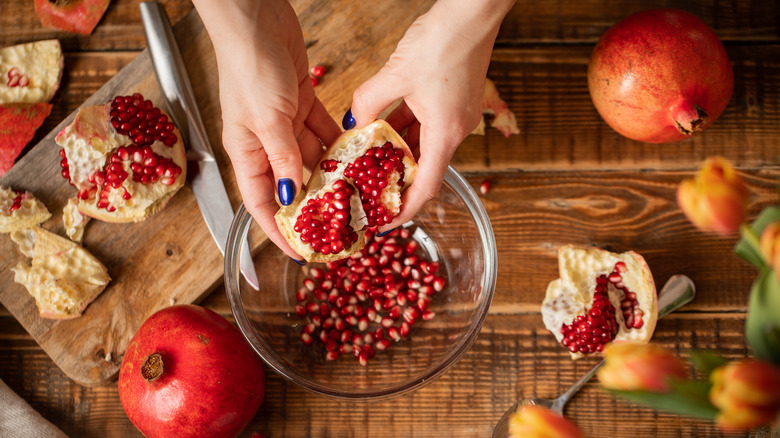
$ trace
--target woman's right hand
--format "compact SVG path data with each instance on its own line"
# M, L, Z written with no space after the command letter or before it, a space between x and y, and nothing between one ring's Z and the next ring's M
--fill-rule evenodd
M219 73L219 91L223 123L222 142L231 160L236 178L245 206L271 240L288 255L297 260L302 259L286 242L277 227L273 217L278 208L275 194L278 190L280 203L290 204L303 183L302 165L312 169L323 152L322 144L331 144L342 132L315 95L308 73L308 60L302 32L295 12L286 0L234 0L227 2L219 0L193 0L214 45Z

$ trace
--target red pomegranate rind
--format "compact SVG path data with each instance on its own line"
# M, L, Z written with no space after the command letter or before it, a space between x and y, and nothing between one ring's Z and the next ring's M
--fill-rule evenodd
M435 314L430 308L430 302L446 285L446 280L440 271L439 264L426 259L419 249L419 244L411 238L412 232L408 227L393 231L385 236L376 236L373 228L366 231L366 246L348 258L331 262L323 266L307 266L307 275L296 295L297 304L294 312L304 320L300 342L322 349L325 360L335 360L344 355L352 356L364 367L379 352L387 350L410 335L412 327L423 321L433 319Z
M385 121L378 120L364 128L346 131L327 150L314 170L305 190L300 191L291 205L280 208L275 218L280 231L293 249L307 261L326 262L342 259L362 249L366 245L363 237L366 227L382 225L390 221L400 211L402 191L412 183L417 166L407 144ZM343 196L345 190L335 190L345 184L351 187L348 197ZM313 240L309 237L314 232L319 240ZM314 206L317 215L308 210Z
M35 103L33 104L12 104L0 105L0 176L6 173L13 165L15 160L25 147L32 139L36 131L51 112L52 104L46 103Z
M97 25L104 14L111 0L59 0L55 1L47 0L34 0L35 11L44 26L51 27L63 30L67 32L89 35Z
M637 342L647 342L653 334L657 317L657 304L655 286L647 264L641 256L633 251L617 254L594 248L580 248L568 245L559 249L559 266L561 278L550 283L542 307L542 313L545 325L568 350L575 359L584 355L600 353L608 343L626 340Z
M62 169L62 176L78 189L78 209L81 213L94 218L111 222L130 222L139 221L158 212L183 185L186 177L186 155L178 131L163 113L138 93L131 96L120 96L108 105L86 107L80 110L73 122L57 135L56 142L64 148L60 151L60 165ZM135 139L117 131L113 126L118 126L124 133L135 134Z

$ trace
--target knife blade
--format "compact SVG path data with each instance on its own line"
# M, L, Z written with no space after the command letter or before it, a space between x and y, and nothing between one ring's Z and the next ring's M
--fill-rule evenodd
M187 154L191 187L208 228L220 251L224 255L230 225L234 217L234 213L221 177L220 171L203 124L189 77L168 17L162 5L154 0L139 5L147 43L156 75L167 107L173 121L178 126L185 143L189 145ZM257 276L247 243L243 243L240 260L241 271L247 281L255 290L259 289Z

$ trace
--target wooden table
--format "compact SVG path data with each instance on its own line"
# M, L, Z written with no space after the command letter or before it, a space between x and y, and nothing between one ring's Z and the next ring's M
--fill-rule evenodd
M697 300L658 324L654 340L685 355L691 348L712 348L733 359L749 354L743 336L748 291L757 272L732 253L736 238L719 239L693 229L674 202L677 183L691 175L706 156L720 154L735 162L751 185L750 218L778 199L775 189L780 170L780 4L771 0L705 1L582 1L563 2L519 1L507 17L499 35L489 73L518 119L522 134L506 139L495 130L465 139L451 163L476 186L488 178L494 187L482 198L496 233L500 265L494 302L482 332L466 356L439 380L411 395L371 404L339 402L313 395L269 372L264 405L242 436L260 433L266 437L435 436L488 437L496 421L518 397L555 397L592 366L594 358L573 362L542 325L539 308L547 283L557 277L556 247L568 243L594 245L614 250L634 249L645 256L659 285L676 272L689 275L698 286ZM597 39L612 23L637 10L674 5L700 16L722 39L734 65L735 92L722 117L705 134L677 144L653 145L629 141L615 133L599 118L588 96L586 73L589 55ZM120 406L116 384L83 388L66 377L6 309L0 308L0 378L63 431L74 437L140 436ZM61 39L66 55L66 72L51 115L37 134L34 144L145 48L137 1L115 0L93 36L75 36L41 28L30 0L5 0L0 18L0 46L54 37ZM338 119L349 104L351 89L338 78L365 79L380 67L397 42L372 33L373 20L395 20L403 30L431 1L401 1L373 17L370 2L294 0L308 39L330 20L344 20L344 33L381 41L372 53L351 53L348 47L311 47L311 62L331 65L332 71L316 91ZM566 413L589 436L720 436L714 425L643 408L615 399L590 382L573 400ZM222 286L216 289L201 303L225 316L231 316ZM163 1L174 23L193 8L188 0ZM366 63L361 73L345 73L356 62Z

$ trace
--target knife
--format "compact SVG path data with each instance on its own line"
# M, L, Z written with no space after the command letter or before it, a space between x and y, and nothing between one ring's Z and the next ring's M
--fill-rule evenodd
M147 44L158 81L166 104L174 123L178 126L185 143L189 145L187 156L189 165L191 187L208 228L224 257L229 228L235 217L201 118L184 62L167 15L163 6L155 1L139 3ZM248 244L244 243L240 257L241 271L247 281L255 290L259 290L257 275L250 254Z

